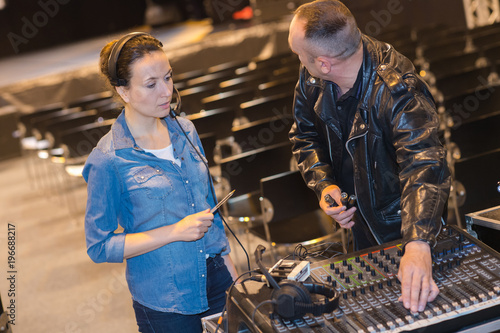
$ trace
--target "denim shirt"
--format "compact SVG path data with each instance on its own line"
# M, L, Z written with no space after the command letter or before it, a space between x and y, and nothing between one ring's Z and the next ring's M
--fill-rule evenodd
M87 253L94 262L123 262L125 237L126 233L137 233L176 223L187 216L214 206L215 202L207 168L187 140L174 119L167 117L163 119L167 125L176 158L181 159L181 168L172 161L158 158L140 148L136 143L126 123L124 111L119 116L109 132L99 142L89 156L83 171L88 193L85 221ZM202 239L190 242L176 241L141 255L127 259L126 279L133 299L147 307L159 311L192 314L200 313L208 309L206 290L206 255L228 254L230 250L220 216L216 214L212 225ZM201 142L193 124L188 120L178 116L178 120L192 142L204 157ZM121 225L122 231L117 230Z

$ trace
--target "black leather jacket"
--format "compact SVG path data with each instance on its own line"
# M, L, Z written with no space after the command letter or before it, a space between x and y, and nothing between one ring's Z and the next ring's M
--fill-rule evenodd
M433 99L426 85L416 73L413 64L388 44L363 35L364 57L361 95L350 134L346 145L353 162L354 183L359 212L367 222L371 232L379 244L403 237L403 244L413 240L424 240L434 247L441 225L441 219L449 193L451 179L446 160L446 152L438 137L439 120ZM323 189L332 184L339 185L339 170L342 157L342 139L341 128L332 114L334 85L330 82L313 77L302 67L296 88L293 108L295 121L290 132L294 156L308 186L313 189L319 198Z

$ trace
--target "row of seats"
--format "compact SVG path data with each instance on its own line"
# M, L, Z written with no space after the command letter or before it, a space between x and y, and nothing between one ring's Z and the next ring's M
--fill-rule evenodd
M291 159L291 147L287 136L293 120L291 113L294 89L300 63L295 55L285 54L264 61L224 64L200 71L174 75L174 80L182 99L182 116L192 120L199 133L220 197L233 188L237 191L234 197L224 208L225 216L232 222L247 221L245 228L268 241L290 242L306 241L311 239L330 235L333 229L329 218L319 210L316 196L306 186ZM20 117L20 126L24 135L24 149L32 151L31 162L36 162L34 179L40 179L42 169L46 173L44 179L59 178L46 181L40 185L61 184L51 188L56 191L67 190L68 181L50 170L63 166L67 175L80 176L85 159L100 138L108 131L121 110L121 106L114 101L110 92L106 92L85 96L65 104L61 103L50 105ZM279 211L291 203L295 210L288 209L288 213L297 216L311 212L316 218L304 224L304 220L296 219L297 226L292 226L284 222ZM282 193L271 200L263 197L264 188L269 193ZM290 233L284 234L280 231L286 225L290 226ZM289 187L285 191L278 181L285 181ZM310 199L304 201L296 201L305 196ZM34 143L29 147L28 142ZM41 162L44 166L39 168Z
M226 215L239 219L256 221L265 218L270 221L261 202L265 202L261 187L264 179L285 177L291 173L297 174L296 167L292 159L288 132L293 121L292 112L293 92L297 78L299 63L295 55L287 53L263 60L248 62L232 62L186 73L174 74L174 81L182 100L182 115L193 121L200 135L215 180L223 196L231 189L236 189L236 195L225 207ZM491 81L492 69L498 50L493 37L490 44L486 43L488 35L497 28L491 27L472 32L462 30L462 35L453 29L442 29L443 37L447 32L450 37L441 39L441 44L437 43L435 38L427 38L424 29L415 34L412 29L395 29L377 37L390 42L398 49L415 61L435 91L441 106L447 110L460 100L464 101L476 85L469 85L480 76L487 85ZM102 135L107 132L120 110L120 106L113 101L109 91L91 96L86 96L66 104L52 105L31 114L22 116L20 122L24 128L25 138L34 138L35 148L50 153L47 155L59 159L64 156L66 167L75 166L70 162L81 162ZM314 197L314 209L317 209L317 200L301 179L296 191L290 190L283 194L280 202L271 206L281 206L291 202L300 208L302 203L292 196L297 193L307 193ZM461 116L464 123L491 113L483 108L484 103L495 105L493 97L489 97L482 103L479 111L466 118L456 110L454 117ZM474 149L474 145L469 149L457 128L452 137L465 151ZM478 96L486 96L486 90L497 87L485 85ZM490 146L479 144L486 150L495 145L493 139ZM460 64L474 64L470 65L450 65L453 60ZM459 130L466 132L468 127L464 124ZM452 123L446 122L447 128L453 127ZM452 115L446 119L453 119L452 112L445 112Z

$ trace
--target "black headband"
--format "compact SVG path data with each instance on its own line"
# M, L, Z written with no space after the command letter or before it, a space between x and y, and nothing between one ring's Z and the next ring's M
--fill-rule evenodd
M150 36L150 34L143 32L133 32L124 36L114 44L110 53L108 61L108 71L110 78L110 83L114 86L126 86L128 82L124 79L118 78L118 73L117 62L121 52L126 43L132 39L139 36L144 35ZM161 42L159 46L162 46Z

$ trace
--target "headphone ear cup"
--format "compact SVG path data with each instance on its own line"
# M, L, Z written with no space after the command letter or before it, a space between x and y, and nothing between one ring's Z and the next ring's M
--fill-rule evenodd
M274 302L274 312L283 318L288 319L294 319L299 318L305 315L304 311L297 307L297 303L306 304L312 304L311 295L307 288L298 282L290 280L284 280L279 283L280 289L274 289L272 295L272 299Z

